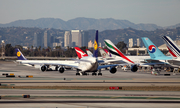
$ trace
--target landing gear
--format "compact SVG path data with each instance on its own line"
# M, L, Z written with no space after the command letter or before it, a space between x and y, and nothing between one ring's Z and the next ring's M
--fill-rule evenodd
M80 73L76 73L76 77L78 75L79 77Z
M92 74L92 76L96 76L97 75L94 71Z
M80 74L78 68L77 70L76 77L78 75L79 77Z
M98 77L99 76L101 75L102 77L101 69L99 69Z
M102 73L98 73L98 77L99 76L101 75L102 77Z
M58 68L60 67L56 66L55 69L55 71L58 71Z

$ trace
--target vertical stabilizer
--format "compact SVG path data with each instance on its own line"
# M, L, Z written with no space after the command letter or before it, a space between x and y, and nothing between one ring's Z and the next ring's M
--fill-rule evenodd
M15 49L18 60L27 60L24 56L19 49L15 48L17 49Z
M106 49L104 49L105 52L111 57L112 57L110 52Z
M98 29L96 32L94 43L94 47L93 56L97 58L98 56Z
M157 58L162 57L160 58L166 57L158 48L150 39L146 37L142 37L142 40L148 52L148 54L149 54L151 58Z
M109 58L110 57L100 46L99 49L100 53L103 58Z
M89 56L87 54L78 47L74 47L79 59L81 59L83 57Z
M90 51L88 50L90 49L86 49L86 53L87 51L88 56L93 56L92 52Z
M127 61L131 63L135 63L132 61L123 54L111 41L107 39L104 40L104 41L106 45L109 50L109 52L113 55L115 55L123 58Z
M180 49L178 45L168 36L164 36L162 37L169 51L173 57L179 57L180 55Z

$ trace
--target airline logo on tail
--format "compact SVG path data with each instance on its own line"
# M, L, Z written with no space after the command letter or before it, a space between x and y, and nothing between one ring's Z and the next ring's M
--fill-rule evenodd
M100 47L99 48L100 53L103 58L109 57L107 53Z
M94 48L93 55L94 57L98 57L98 29L96 32L94 43Z
M78 47L74 47L79 59L81 59L83 57L89 56Z
M94 50L97 50L98 46L96 40L94 40Z
M19 49L15 48L17 49L15 49L18 60L27 60L24 56Z
M110 40L104 40L104 41L110 52L110 53L121 57L130 62L134 64L134 62L132 61L123 54Z
M111 57L112 57L110 51L109 53L107 49L104 49L105 52Z
M154 45L150 45L148 48L148 49L150 53L154 53L156 51L156 47Z
M158 48L150 39L146 37L142 37L142 40L145 46L148 51L149 56L150 54L151 59L160 60L167 60L172 59L172 57L168 57L163 54Z
M17 55L19 58L21 55L21 54L18 50Z

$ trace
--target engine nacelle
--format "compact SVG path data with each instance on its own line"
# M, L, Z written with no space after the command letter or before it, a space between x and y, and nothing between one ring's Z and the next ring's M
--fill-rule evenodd
M110 70L111 75L112 74L116 73L117 69L115 67L111 67Z
M65 71L64 67L60 67L59 70L60 73L64 73L64 69Z
M46 65L42 65L44 66L40 66L42 67L40 68L42 72L46 71L47 70L47 66Z
M131 71L134 72L136 72L138 69L137 65L132 65L131 67Z

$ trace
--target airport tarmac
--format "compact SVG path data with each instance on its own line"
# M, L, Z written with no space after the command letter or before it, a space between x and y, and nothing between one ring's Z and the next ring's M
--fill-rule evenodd
M175 108L180 106L180 95L179 91L140 91L106 90L77 90L71 89L73 90L65 89L15 89L0 89L0 94L1 98L0 103L0 108L16 107L21 108L25 107L28 108L34 107L38 108L43 107L47 108L51 107L68 108L106 108L113 107L117 108L122 107L134 107L138 108L147 107L157 107L162 108L166 107ZM8 61L0 61L0 84L7 86L12 86L16 88L16 86L62 86L107 86L116 86L120 87L125 86L158 86L180 86L180 74L173 75L170 73L170 76L164 76L164 74L169 72L161 72L161 74L156 76L150 74L150 71L139 71L135 73L128 71L124 72L120 69L118 69L117 73L113 74L110 73L109 70L102 70L103 76L92 76L91 74L87 76L75 76L76 70L67 70L62 74L57 71L50 71L42 72L38 69L33 68L35 67L30 67L19 64L16 64L11 61L7 62ZM4 73L8 73L8 74L12 73L17 77L8 77L1 75ZM30 95L30 98L23 98L22 95L26 94ZM33 75L33 78L26 78L26 75Z

